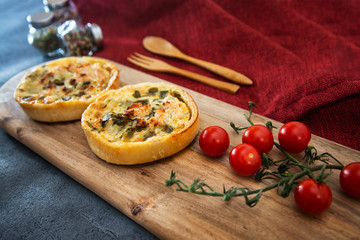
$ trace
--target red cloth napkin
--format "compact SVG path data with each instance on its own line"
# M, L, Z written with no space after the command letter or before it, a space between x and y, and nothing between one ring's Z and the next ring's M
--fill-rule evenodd
M253 101L258 107L255 112L282 122L298 120L307 124L313 133L353 148L360 150L359 112L360 92L360 1L326 0L271 1L265 0L240 1L226 0L131 0L127 1L107 0L75 0L84 21L96 23L101 26L104 36L104 49L96 54L169 81L237 106L246 109L248 101ZM169 40L182 51L192 56L228 67L246 75L254 81L254 86L243 86L237 94L232 95L178 76L161 73L148 72L129 63L126 59L131 53L138 52L153 56L142 47L142 39L148 35L159 36ZM224 80L220 77L187 63L178 60L155 56L179 67L211 77Z

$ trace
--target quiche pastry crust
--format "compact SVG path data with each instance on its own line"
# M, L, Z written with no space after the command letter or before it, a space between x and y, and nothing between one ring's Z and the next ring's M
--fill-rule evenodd
M96 155L107 162L122 165L132 165L150 162L170 156L180 151L190 144L196 136L199 130L199 114L197 106L192 97L182 89L176 86L162 83L140 83L142 84L128 85L116 90L110 90L99 95L95 102L89 105L82 115L81 124L90 147Z
M47 122L58 122L76 120L80 119L83 112L90 103L94 101L97 95L106 90L119 88L120 84L119 75L119 70L114 64L107 60L93 57L67 57L48 62L35 67L26 73L18 85L15 91L14 97L26 114L31 118L38 121Z

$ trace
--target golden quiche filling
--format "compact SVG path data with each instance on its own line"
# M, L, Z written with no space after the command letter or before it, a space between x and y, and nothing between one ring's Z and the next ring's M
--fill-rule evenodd
M95 112L94 117L89 119L87 122L92 129L97 132L110 142L120 141L131 142L145 141L149 138L154 137L160 137L183 129L190 118L191 113L187 106L183 101L179 93L167 89L155 87L152 87L125 93L120 96L113 96L105 100L99 107L99 111Z
M25 79L21 83L16 90L16 100L20 102L50 104L56 101L66 101L78 99L88 99L98 94L102 91L107 88L112 73L111 69L98 62L87 62L79 62L54 65L49 65L45 64L26 74Z
M67 57L48 62L32 69L26 73L16 88L14 97L28 116L35 120L47 122L55 122L76 120L80 119L83 112L91 102L93 102L98 95L105 90L118 88L120 84L119 77L119 71L115 65L108 60L90 57Z
M189 94L177 86L160 83L142 83L134 85L128 85L117 90L110 90L99 95L96 100L84 111L81 121L81 125L84 131L91 149L97 156L106 161L111 163L128 165L146 163L170 156L180 151L190 144L196 136L199 130L199 116L198 109L195 102Z

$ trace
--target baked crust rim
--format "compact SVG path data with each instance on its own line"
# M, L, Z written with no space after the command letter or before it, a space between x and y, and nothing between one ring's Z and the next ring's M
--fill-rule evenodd
M19 104L23 110L31 119L42 122L62 122L67 121L80 120L82 114L90 103L94 101L99 94L98 94L87 99L72 99L67 101L57 100L51 103L30 103L26 101L19 99L17 92L18 87L21 86L26 79L25 78L27 74L32 72L44 65L55 66L58 64L64 65L79 62L98 62L104 64L111 69L111 77L109 78L107 87L101 92L111 89L115 89L119 88L120 84L120 79L119 75L120 71L115 64L108 60L100 58L94 57L88 57L84 56L82 57L66 57L46 62L33 67L29 70L25 72L19 83L16 88L14 94L14 98Z
M171 84L159 83L139 83L141 84L128 85L117 90L111 90L98 96L97 100L88 106L87 110L85 110L82 116L81 125L83 129L89 145L92 151L100 158L109 163L120 165L130 165L141 164L151 162L171 156L179 152L189 145L194 139L198 133L199 129L199 112L196 104L192 97L185 91L181 88ZM169 88L174 89L180 93L191 114L191 116L189 120L181 130L161 137L151 138L145 141L137 142L126 142L120 141L114 142L110 142L106 140L94 131L91 128L87 123L89 110L99 101L104 101L107 97L115 92L127 91L132 91L140 87L146 87L150 87L169 86Z

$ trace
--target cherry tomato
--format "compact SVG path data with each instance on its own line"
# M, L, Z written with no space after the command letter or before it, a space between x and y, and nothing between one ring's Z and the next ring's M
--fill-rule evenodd
M245 176L249 176L254 174L257 172L261 165L261 156L257 149L251 145L244 143L246 144L240 144L234 147L231 151L229 157L229 161L230 165L234 171L240 175Z
M272 133L266 126L262 125L252 125L245 131L242 137L242 141L253 146L258 150L260 154L265 153L267 153L273 148L274 140Z
M328 209L332 201L332 193L329 187L325 184L316 183L315 179L305 179L299 183L295 189L294 194L295 201L298 207L303 211L309 214L318 214Z
M310 131L307 126L300 122L294 121L286 123L282 126L278 134L278 139L280 144L283 149L291 153L299 153L305 150L311 139L311 135Z
M360 162L354 162L345 166L340 173L340 184L343 190L349 195L356 198L360 198Z
M230 142L228 133L222 128L218 126L210 126L203 130L201 134L200 133L199 143L200 147L205 154L212 157L217 157L225 153L227 150L229 146Z

